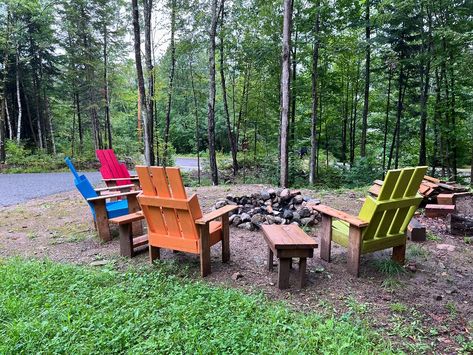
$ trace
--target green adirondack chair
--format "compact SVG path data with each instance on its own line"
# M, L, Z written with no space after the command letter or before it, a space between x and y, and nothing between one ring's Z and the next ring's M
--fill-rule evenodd
M331 241L348 248L347 259L349 272L355 276L359 276L360 255L386 249L393 248L392 259L397 262L403 264L405 259L406 240L405 231L422 198L417 192L428 167L423 167L409 168L388 171L380 193L376 199L370 196L367 197L357 217L348 214L323 205L312 207L322 214L320 256L324 260L330 262Z

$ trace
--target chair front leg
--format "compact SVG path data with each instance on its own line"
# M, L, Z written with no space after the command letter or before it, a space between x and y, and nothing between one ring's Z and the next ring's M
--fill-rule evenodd
M222 262L225 263L229 261L230 259L230 248L229 227L229 218L228 214L224 214L221 221L222 225Z
M208 222L204 225L200 225L200 261L201 277L205 277L211 273L210 252L210 226Z
M320 235L321 239L320 254L320 258L330 263L331 252L332 230L332 217L328 215L322 214L321 233Z
M111 237L107 213L105 200L99 200L95 201L94 200L95 222L98 234L101 239L106 242L111 240Z
M129 195L128 197L127 195L128 209L128 213L132 213L140 211L141 209L136 195ZM136 236L144 234L143 233L143 226L142 221L132 222L132 235Z
M350 224L349 235L349 240L347 260L347 264L348 272L357 278L359 276L360 260L361 255L362 239L362 230Z

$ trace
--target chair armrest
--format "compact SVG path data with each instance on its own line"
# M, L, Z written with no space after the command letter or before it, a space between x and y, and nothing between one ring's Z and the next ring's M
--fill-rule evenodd
M108 222L120 225L128 224L139 221L145 219L145 217L142 212L143 211L137 211L139 212L132 213L111 219Z
M142 191L129 191L131 192L120 193L108 195L101 196L90 198L87 199L88 202L92 202L104 200L112 198L133 196L137 196Z
M341 211L339 211L330 207L323 205L315 205L317 206L312 206L312 208L321 213L344 221L349 223L349 224L359 228L361 228L365 227L369 225L369 222L359 219L359 218Z
M95 189L96 192L100 192L112 190L130 189L136 186L137 185L132 184L129 184L125 185L116 186L100 188Z
M195 223L200 225L204 225L215 219L220 217L238 208L238 206L232 205L227 205L223 207L211 212L206 214L202 217L196 220L195 219Z
M111 178L103 179L101 180L105 182L112 181L125 181L130 180L135 181L133 180L138 180L140 179L136 176L131 176L128 178L129 177L125 178Z

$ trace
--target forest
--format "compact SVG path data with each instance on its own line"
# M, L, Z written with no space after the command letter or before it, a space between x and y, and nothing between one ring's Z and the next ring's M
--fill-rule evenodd
M286 186L324 184L336 186L367 183L393 168L417 165L429 165L429 174L461 181L461 170L470 170L473 185L473 1L459 0L166 0L1 0L0 8L0 167L28 164L37 159L62 167L62 159L67 155L83 162L95 160L95 149L113 148L120 157L131 157L135 162L170 165L177 154L204 157L204 168L212 184L231 181L258 181Z

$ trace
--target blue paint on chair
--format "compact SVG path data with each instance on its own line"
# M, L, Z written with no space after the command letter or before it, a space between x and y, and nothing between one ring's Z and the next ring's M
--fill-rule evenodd
M86 200L90 198L98 197L99 195L94 188L85 175L79 175L70 159L67 156L65 159L66 164L69 168L74 176L74 183L77 189L88 203L90 207L93 216L95 221L96 216L94 206L92 202ZM127 200L122 200L118 201L106 202L106 206L107 214L108 219L117 217L125 215L129 213L128 204Z

